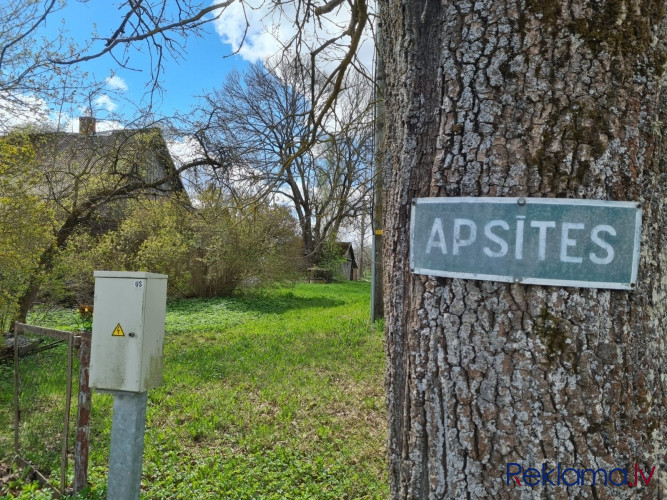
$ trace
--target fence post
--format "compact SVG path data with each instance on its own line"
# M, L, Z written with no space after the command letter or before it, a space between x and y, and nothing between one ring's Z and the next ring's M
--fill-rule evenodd
M14 452L16 456L20 456L19 443L20 410L19 405L19 336L20 332L19 323L15 323L14 330Z
M91 397L91 390L89 384L89 372L90 358L91 336L90 332L80 332L79 355L80 364L79 373L79 384L75 452L74 477L74 484L73 493L77 493L87 486L88 482L89 437L90 431Z
M70 335L67 341L67 385L66 389L63 434L61 450L60 486L59 493L65 494L66 484L68 457L68 451L69 429L70 419L72 384L73 360L74 336Z

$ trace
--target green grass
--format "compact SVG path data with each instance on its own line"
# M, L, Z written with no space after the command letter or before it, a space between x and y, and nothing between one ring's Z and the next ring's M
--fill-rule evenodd
M383 332L369 323L369 288L367 283L343 282L330 285L304 284L226 299L172 301L167 308L164 384L149 392L141 498L152 499L321 499L386 498L388 494L386 468ZM89 474L93 488L83 498L104 498L112 400L111 396L94 393ZM43 395L47 403L57 390L57 377L50 375L48 384L40 377L37 394L29 394L34 400ZM67 329L77 327L73 313L50 314L51 326ZM11 382L2 374L1 400L11 402ZM46 425L41 411L25 415L37 429ZM10 431L12 417L1 406L0 425ZM7 456L9 450L0 448L0 454ZM38 373L47 367L30 368Z

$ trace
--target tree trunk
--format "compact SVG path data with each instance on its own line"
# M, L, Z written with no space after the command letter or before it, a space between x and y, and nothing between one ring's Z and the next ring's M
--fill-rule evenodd
M63 249L77 225L87 219L76 213L71 213L58 230L55 236L55 242L43 250L36 271L30 275L26 288L22 294L17 300L19 307L17 315L12 322L11 331L15 322L25 323L27 315L33 305L40 291L43 275L49 272L53 269L54 259L59 249Z
M439 1L380 0L381 22L387 80L387 149L385 157L384 270L391 489L393 498L660 498L667 493L665 445L667 370L664 336L667 293L666 141L667 99L665 88L667 11L663 0ZM643 215L640 267L636 292L537 286L442 278L411 274L408 266L410 199L429 196L514 196L642 201ZM549 471L558 468L627 469L627 483L635 483L635 462L646 478L633 487L605 484L600 473L594 486L588 474L584 486L543 483L531 488L521 475L508 479L507 463ZM623 483L623 471L616 471L612 481ZM570 471L564 481L574 482L577 472ZM557 483L556 471L546 479Z

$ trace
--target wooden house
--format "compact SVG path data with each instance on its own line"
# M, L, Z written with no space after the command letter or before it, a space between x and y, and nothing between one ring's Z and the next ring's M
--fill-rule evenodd
M354 254L353 247L351 242L337 242L337 248L342 261L340 264L339 273L346 279L352 281L358 281L358 266Z
M115 199L123 198L121 190L129 186L141 185L143 193L156 196L163 194L178 193L185 195L185 189L176 169L160 128L124 129L101 133L96 133L96 120L92 117L81 117L79 121L79 133L47 132L30 134L41 179L36 188L37 192L46 199L56 201L64 207L74 206L92 193L111 193ZM103 206L100 212L102 217L110 227L122 216L124 206L121 201ZM128 197L136 194L136 189L131 193L128 189Z

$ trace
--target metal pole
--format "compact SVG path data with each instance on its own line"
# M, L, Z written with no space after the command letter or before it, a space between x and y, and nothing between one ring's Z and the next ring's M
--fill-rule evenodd
M14 331L14 451L16 456L18 457L20 453L19 448L19 431L20 419L19 396L19 338L20 330L18 324L15 324Z
M89 384L89 373L90 357L91 335L88 331L80 333L79 350L79 358L80 362L77 419L74 465L74 483L73 494L77 493L87 486L88 480L87 470L88 466L89 450L90 419L92 399L91 390Z
M71 404L72 383L73 361L73 337L71 334L68 339L67 374L67 383L65 401L63 432L63 436L61 448L61 465L60 488L60 493L65 494L68 457L68 446L69 428Z
M107 495L107 500L139 500L140 492L146 414L147 392L134 393L114 391L114 402L112 424Z
M385 73L381 32L379 22L376 31L375 101L374 171L373 203L373 219L372 224L373 228L372 251L373 257L371 279L371 322L384 317L383 304L382 252L383 227L382 222L383 188L382 155L385 132L385 107L384 103Z

